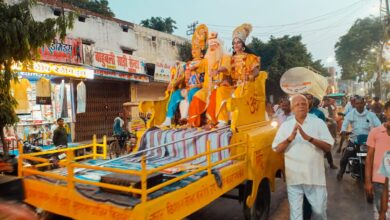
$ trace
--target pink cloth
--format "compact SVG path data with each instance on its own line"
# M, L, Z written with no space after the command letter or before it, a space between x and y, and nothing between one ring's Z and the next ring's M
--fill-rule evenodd
M383 125L380 126L372 129L369 134L366 145L367 144L370 148L371 147L375 148L374 160L373 165L373 174L372 181L375 182L380 183L384 183L385 181L385 177L379 174L379 170L385 152L390 151L390 136L387 134L386 129Z

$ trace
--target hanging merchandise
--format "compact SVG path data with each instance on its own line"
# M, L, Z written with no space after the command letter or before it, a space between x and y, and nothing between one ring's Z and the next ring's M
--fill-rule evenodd
M47 105L51 105L51 87L50 80L47 79L42 77L42 78L37 81L36 86L36 104Z
M59 107L58 112L59 114L55 117L61 117L61 115L63 107L64 101L63 103L64 95L64 89L65 85L64 80L62 80L59 88L58 95L59 93L58 98Z
M59 106L60 104L59 113L59 117L66 118L68 117L67 97L67 93L66 86L64 81L63 79L60 85L59 94Z
M63 96L62 103L63 101L61 116L63 118L68 118L68 98L67 87L68 86L64 85L63 90Z
M28 98L28 94L27 90L30 89L31 91L31 85L28 79L20 79L19 82L12 81L11 85L11 89L14 97L17 101L18 103L16 108L15 109L16 113L19 114L30 114L30 104Z
M81 81L77 86L77 113L85 113L86 109L86 88L85 84Z
M70 85L69 83L70 95L70 102L67 103L69 104L71 109L71 113L70 118L71 116L71 122L75 122L77 112L77 107L76 100L77 102L77 97L75 97L75 88L74 83L71 79Z

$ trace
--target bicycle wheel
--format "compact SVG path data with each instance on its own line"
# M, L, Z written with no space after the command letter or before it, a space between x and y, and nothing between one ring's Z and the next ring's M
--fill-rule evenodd
M118 141L116 141L112 142L109 146L109 157L110 159L114 159L114 158L118 157L119 151L120 149Z

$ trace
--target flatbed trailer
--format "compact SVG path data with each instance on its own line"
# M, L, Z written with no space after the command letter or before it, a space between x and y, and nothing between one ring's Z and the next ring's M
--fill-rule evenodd
M233 189L238 188L238 195L234 197L242 202L246 219L266 219L268 215L271 192L275 190L275 178L282 175L284 171L283 156L274 152L271 147L276 130L269 121L265 121L265 81L268 75L264 72L253 82L248 83L245 94L239 98L233 98L228 101L228 109L233 113L230 127L213 130L192 130L198 134L182 139L142 148L140 143L136 152L113 160L104 160L106 155L105 144L98 145L95 140L91 146L84 146L61 150L67 154L66 160L60 161L61 171L39 171L37 167L51 164L47 160L40 158L42 154L50 152L23 154L19 157L19 175L23 177L26 194L25 202L31 205L52 213L78 219L181 219L204 207ZM147 124L149 128L163 121L168 98L158 101L140 103L141 112L152 115ZM120 184L105 183L94 179L98 173L102 176L108 173L116 173L138 177L140 184L136 186L124 186ZM203 137L210 137L220 133L227 142L216 142L211 138L202 139L206 145L196 145L195 153L187 153L164 163L164 156L180 149L188 147L186 143L198 141ZM161 173L165 173L162 181L150 187L148 177ZM190 165L191 169L170 175L166 175L166 170L185 166ZM89 154L85 155L81 158L74 157L74 150L92 148ZM42 164L35 167L23 167L22 163L24 159L34 160ZM119 162L133 167L131 169L120 167ZM158 164L153 158L159 156ZM172 149L162 153L161 149ZM98 147L104 149L99 152ZM194 161L201 161L195 165ZM83 162L77 161L84 158Z

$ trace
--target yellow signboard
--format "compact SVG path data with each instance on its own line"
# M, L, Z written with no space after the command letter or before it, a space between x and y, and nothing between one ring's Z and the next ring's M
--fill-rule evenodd
M32 65L24 66L21 63L14 65L13 69L17 71L31 72L43 74L47 74L67 77L80 78L93 79L94 77L94 71L90 69L88 69L81 67L71 66L60 64L51 63L37 62L33 61Z

